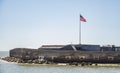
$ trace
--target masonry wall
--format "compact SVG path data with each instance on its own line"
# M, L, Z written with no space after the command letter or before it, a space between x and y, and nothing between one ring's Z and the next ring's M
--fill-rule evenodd
M28 60L39 59L43 58L48 61L57 62L85 62L100 63L120 63L120 52L110 51L103 51L105 52L97 51L81 51L65 50L41 50L33 49L19 48L15 48L17 49L10 50L10 57L15 57L20 58L24 60Z
M26 59L37 59L38 57L38 53L39 55L38 50L39 49L35 49L23 48L17 48L10 50L10 57L14 57L24 59L28 60Z

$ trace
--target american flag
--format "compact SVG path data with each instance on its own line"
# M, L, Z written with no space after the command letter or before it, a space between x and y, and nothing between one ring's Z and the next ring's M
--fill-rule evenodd
M81 14L80 17L80 21L86 22L86 20Z

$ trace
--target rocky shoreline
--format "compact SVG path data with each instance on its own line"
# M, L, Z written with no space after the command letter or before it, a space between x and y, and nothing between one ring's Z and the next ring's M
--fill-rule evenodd
M7 57L1 58L0 56L0 59L8 62L14 62L20 64L27 64L25 63L29 64L33 64L46 65L50 65L48 64L52 65L56 64L54 65L68 65L81 66L103 66L101 67L106 66L106 67L115 66L120 67L120 64L105 64L93 63L95 64L89 63L84 63L86 62L79 63L73 62L75 63L56 63L48 62L43 60L43 61L37 59L35 60L23 60L19 58L11 57Z
M4 60L8 62L12 62L21 63L26 63L33 64L31 63L40 64L47 63L45 61L41 61L37 59L33 60L23 60L19 58L11 57L3 57L5 58L0 58L0 59Z
M12 57L4 57L0 59L4 60L8 62L14 62L18 63L22 62L22 60L18 58Z
M0 59L7 61L8 62L22 63L35 64L51 64L64 65L73 65L78 66L79 65L83 66L88 65L93 65L90 63L86 63L84 62L80 64L76 63L78 62L68 63L57 63L44 60L39 59L29 60L23 60L19 58L11 57L5 57Z

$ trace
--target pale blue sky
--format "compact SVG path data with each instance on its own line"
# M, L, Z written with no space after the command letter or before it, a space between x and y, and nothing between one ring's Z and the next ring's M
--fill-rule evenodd
M82 23L82 43L85 44L97 44L102 45L113 44L119 46L120 44L120 0L0 0L0 50L9 50L18 47L33 48L37 48L44 44L69 44L73 43L74 44L78 44L79 20L79 15L80 13L85 17L87 21L86 23Z

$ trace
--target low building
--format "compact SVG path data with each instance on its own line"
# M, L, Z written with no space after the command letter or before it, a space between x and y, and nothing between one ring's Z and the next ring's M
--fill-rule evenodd
M66 45L43 45L39 48L37 49L42 50L59 50Z

